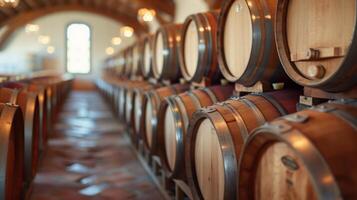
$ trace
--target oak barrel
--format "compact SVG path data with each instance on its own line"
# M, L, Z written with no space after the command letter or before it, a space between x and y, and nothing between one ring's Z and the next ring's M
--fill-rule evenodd
M22 199L25 191L24 190L24 122L23 115L20 108L16 106L10 104L6 104L0 103L0 148L0 157L1 161L0 164L1 168L0 185L0 199L9 200L18 200Z
M142 111L143 111L141 119L141 128L140 133L145 145L152 155L157 153L157 128L158 118L157 120L160 105L163 100L167 97L172 95L179 94L183 92L188 90L190 86L187 84L175 84L169 86L163 87L153 90L146 92L142 104Z
M182 24L170 24L162 27L158 29L154 37L153 54L153 64L152 68L154 77L159 80L164 80L177 81L181 76L179 64L179 50L178 50L181 38L180 34L181 34Z
M213 104L228 99L233 93L233 87L229 85L225 86L213 86L201 89L192 90L178 95L171 96L161 103L158 115L158 145L160 149L160 156L165 173L167 177L185 180L186 179L184 167L185 167L185 159L184 155L185 143L189 122L194 112L203 107L211 106Z
M141 68L142 75L146 78L148 78L153 75L152 68L152 63L153 49L154 35L147 35L143 40L143 46L141 49L142 61L140 66Z
M357 199L357 172L351 169L357 169L357 162L356 158L357 152L357 101L348 103L337 102L326 104L280 118L255 130L248 138L242 154L239 170L238 179L239 181L238 198L243 200L260 199L290 199L294 200L301 199Z
M126 77L130 77L131 73L132 73L133 65L133 53L131 45L130 47L126 48L124 51L125 67L124 74Z
M356 16L357 7L355 0L333 1L335 0L303 0L299 1L277 0L276 26L275 30L276 36L276 43L280 59L286 72L290 77L294 81L301 85L320 89L332 92L340 92L351 88L357 84L357 60L356 56L357 50L357 33L355 29L357 25Z
M40 128L39 102L37 95L33 93L18 89L0 88L0 102L5 103L10 103L15 105L19 105L22 111L24 120L24 141L25 139L24 148L24 156L25 174L26 188L31 183L35 176L37 171L39 158L40 136L39 130Z
M141 121L143 110L142 111L143 103L142 105L143 101L146 92L154 89L160 87L160 85L158 84L147 84L147 85L137 88L135 88L133 92L134 92L133 102L132 117L131 122L132 120L132 126L133 132L136 138L141 139L142 139L140 132L141 128Z
M296 105L299 96L299 92L291 90L259 94L252 94L238 98L234 97L226 101L214 105L196 112L191 119L185 146L186 169L187 179L193 195L195 199L216 200L224 200L237 199L237 179L239 159L244 143L251 131L259 126L280 116L296 111Z
M206 80L209 82L217 82L221 78L221 74L219 69L217 57L217 37L216 35L218 23L218 19L219 11L208 11L210 12L200 13L194 14L187 17L183 25L182 32L179 59L180 57L180 64L181 72L186 81L200 82Z
M277 0L254 0L250 1L240 0L226 0L221 10L218 26L218 42L217 42L219 65L223 75L227 80L241 84L248 87L254 85L259 81L269 83L282 82L288 79L280 63L274 42L274 20L276 9L275 5Z

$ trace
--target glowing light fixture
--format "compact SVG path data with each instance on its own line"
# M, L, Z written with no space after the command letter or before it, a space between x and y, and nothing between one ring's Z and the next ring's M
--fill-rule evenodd
M55 51L55 47L53 46L48 46L47 49L47 53L49 54L53 54Z
M120 31L121 35L127 38L129 38L133 36L134 30L132 27L128 26L125 26L121 28L120 27Z
M0 0L0 7L9 7L7 8L15 7L19 4L19 0Z
M116 46L120 45L122 43L122 39L119 37L113 37L111 41L112 44Z
M40 28L39 25L33 24L27 24L25 28L25 32L28 33L33 33L38 32Z
M106 50L106 54L109 55L113 55L114 53L114 48L110 47L107 47Z
M153 21L153 20L156 15L156 14L155 10L146 8L142 8L138 10L138 12L137 16L139 21L145 22L149 22Z
M50 43L51 40L49 36L41 35L38 37L38 41L42 44L46 45Z

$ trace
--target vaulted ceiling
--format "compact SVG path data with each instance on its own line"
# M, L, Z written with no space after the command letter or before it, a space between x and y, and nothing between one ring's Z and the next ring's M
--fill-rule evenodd
M52 13L64 11L80 11L93 13L108 17L124 25L128 25L134 28L137 35L148 31L148 27L144 24L139 23L137 19L137 13L140 8L150 8L156 10L158 17L165 16L168 20L173 19L175 12L175 5L173 0L20 0L19 5L14 8L0 8L0 28L4 28L0 37L0 50L6 47L7 43L14 34L17 29L36 19Z
M175 5L173 0L21 0L18 6L14 8L0 8L0 26L9 25L12 23L16 23L17 25L26 23L40 17L54 12L75 10L95 13L109 17L126 25L132 26L139 33L147 30L146 26L138 22L137 17L137 11L141 8L154 8L160 16L162 14L168 16L173 17L175 13Z

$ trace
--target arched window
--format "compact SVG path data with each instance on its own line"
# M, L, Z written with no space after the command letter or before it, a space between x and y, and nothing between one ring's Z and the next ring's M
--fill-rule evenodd
M68 26L66 31L67 41L67 72L72 73L78 73L82 74L89 73L91 69L91 30L89 26L85 24L81 23L73 23Z

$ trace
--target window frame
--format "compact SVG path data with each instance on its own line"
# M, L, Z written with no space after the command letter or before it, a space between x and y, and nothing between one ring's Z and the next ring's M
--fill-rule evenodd
M88 23L80 21L72 21L66 25L66 27L64 31L65 33L65 48L66 46L65 57L66 67L65 71L68 73L82 75L88 75L92 74L93 63L92 59L93 59L92 55L93 41L93 30L91 26ZM89 41L90 45L89 52L90 50L89 55L90 59L89 60L89 71L86 73L82 73L78 72L74 73L73 72L69 72L68 63L68 28L74 24L81 24L86 25L89 29L90 36Z

